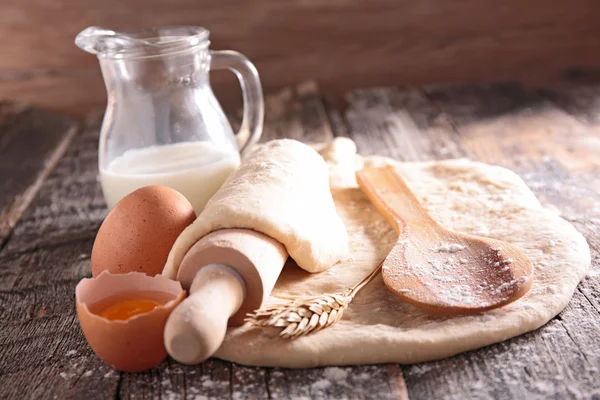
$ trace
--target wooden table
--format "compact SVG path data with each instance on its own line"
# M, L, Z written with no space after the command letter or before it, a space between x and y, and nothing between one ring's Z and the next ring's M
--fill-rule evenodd
M408 161L466 157L508 167L521 175L545 205L555 209L585 235L592 249L592 272L579 286L567 308L543 328L504 342L443 360L413 365L384 365L344 367L346 378L319 385L324 375L344 376L343 371L320 368L301 370L247 367L215 359L194 367L182 366L169 359L149 372L134 374L116 372L97 359L83 338L74 310L74 287L81 278L90 276L90 253L94 237L106 211L97 177L97 144L101 113L93 113L82 124L42 110L6 103L0 105L0 397L9 399L42 398L138 398L185 399L228 398L236 399L361 398L385 399L546 398L600 398L600 141L600 87L581 87L562 90L527 90L515 83L470 87L378 88L348 92L345 109L322 96L315 84L308 82L268 98L264 140L286 136L308 142L328 140L337 135L354 138L361 153L386 155Z

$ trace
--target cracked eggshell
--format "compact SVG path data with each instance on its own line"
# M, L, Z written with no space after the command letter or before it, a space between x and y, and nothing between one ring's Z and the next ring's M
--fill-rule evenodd
M153 277L137 272L114 275L106 271L95 278L81 280L76 287L76 308L82 330L88 343L99 358L117 369L130 372L137 372L152 368L166 358L167 354L163 338L164 326L171 311L185 298L186 294L180 283L158 275ZM154 298L161 301L162 305L149 312L136 315L126 320L111 321L94 313L103 311L93 307L98 304L111 298L136 298L141 295Z

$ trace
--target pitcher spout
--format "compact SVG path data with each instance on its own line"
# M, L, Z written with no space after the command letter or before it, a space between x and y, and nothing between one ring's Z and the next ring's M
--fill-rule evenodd
M150 56L179 51L187 47L194 46L201 44L208 46L208 31L200 27L172 26L174 27L157 27L130 33L118 32L100 27L93 26L85 29L78 34L75 39L75 44L84 51L102 57L122 57L126 55L139 56Z
M134 46L139 46L139 41L146 42L114 31L99 27L92 26L85 29L78 34L75 39L75 43L78 47L87 52L98 55L108 51L118 52ZM151 45L148 41L146 44Z

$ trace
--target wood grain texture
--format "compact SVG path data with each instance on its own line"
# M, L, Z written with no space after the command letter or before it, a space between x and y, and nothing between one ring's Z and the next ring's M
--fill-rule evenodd
M74 308L74 288L81 278L90 276L90 254L95 234L107 211L97 179L97 144L101 113L90 116L87 128L75 139L53 171L43 183L35 200L27 210L4 249L0 250L0 318L3 328L0 332L0 397L25 399L64 398L141 398L194 399L299 398L303 396L316 399L363 398L407 399L402 372L398 366L361 366L340 369L322 368L300 371L246 367L215 359L211 359L197 366L183 366L168 359L152 370L136 374L122 373L113 370L97 358L86 343L79 327ZM263 140L286 136L305 141L324 141L333 138L317 86L310 82L293 89L286 90L267 100L267 116Z
M407 399L523 398L592 399L600 397L600 294L600 173L595 157L600 130L600 119L593 104L600 104L600 88L582 87L573 89L533 91L516 84L458 87L397 88L393 87L357 90L346 95L347 107L344 111L332 100L324 104L317 86L310 83L286 90L268 99L264 140L285 136L307 141L328 140L332 135L353 137L362 153L387 155L403 161L466 157L502 165L518 172L546 206L553 208L585 235L592 250L592 271L579 286L567 309L541 329L498 344L439 361L406 366L385 365L289 370L277 368L251 368L213 359L191 368L168 360L148 372L137 374L118 373L105 365L91 352L82 335L74 312L74 288L79 279L90 275L89 256L94 236L107 210L96 179L99 114L91 117L87 129L73 141L52 172L41 184L38 192L0 253L0 398L164 398L173 399L222 398Z
M533 84L598 78L600 74L600 25L600 8L595 0L553 1L534 0L527 2L511 0L501 2L490 0L451 2L440 0L427 0L416 3L408 0L293 0L282 2L262 0L250 2L227 0L217 2L182 0L171 1L159 0L121 2L110 0L101 3L75 0L33 1L4 0L0 6L0 36L3 40L0 61L0 94L52 108L83 114L93 105L105 104L105 93L95 58L76 48L73 42L75 35L87 26L96 25L119 30L132 30L153 25L184 24L202 25L211 30L214 49L234 49L244 53L257 64L267 93L306 79L316 79L328 90L342 94L346 89L376 85L417 84L436 82L487 82L500 79L517 79ZM222 88L222 100L237 101L239 90L233 76L215 75L214 86Z
M511 168L522 176L544 204L557 210L586 236L593 252L592 272L580 285L568 307L556 318L539 330L498 344L443 360L402 367L410 398L435 398L452 399L475 398L589 398L600 395L600 384L597 380L600 340L597 290L599 283L598 215L600 196L597 190L598 167L592 158L599 132L594 119L586 118L587 126L574 116L591 114L586 106L590 100L581 102L566 99L577 90L552 92L552 98L562 99L572 114L558 107L552 99L516 84L500 84L487 86L418 88L405 90L384 88L355 91L347 95L348 107L344 114L333 114L334 131L357 140L359 151L369 154L381 154L408 161L469 156L470 158ZM583 141L593 146L568 146ZM600 94L593 96L587 93L596 102Z
M14 227L38 190L42 182L54 167L76 132L76 123L68 118L36 108L18 104L0 101L0 249L11 233Z
M47 247L71 244L74 238L78 242L94 238L97 230L106 213L105 204L97 178L97 157L99 120L95 119L83 134L76 137L74 143L69 147L51 175L44 181L34 205L25 212L20 223L16 226L14 235L6 244L2 254L19 253Z

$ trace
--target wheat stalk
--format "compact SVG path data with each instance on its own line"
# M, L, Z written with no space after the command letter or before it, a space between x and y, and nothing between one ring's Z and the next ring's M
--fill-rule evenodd
M266 306L247 315L246 321L256 326L282 328L279 336L285 339L295 339L302 336L314 333L333 324L341 319L345 310L359 291L376 277L383 266L383 260L373 271L359 282L342 293L332 294L324 294L312 297L289 299L284 303Z

